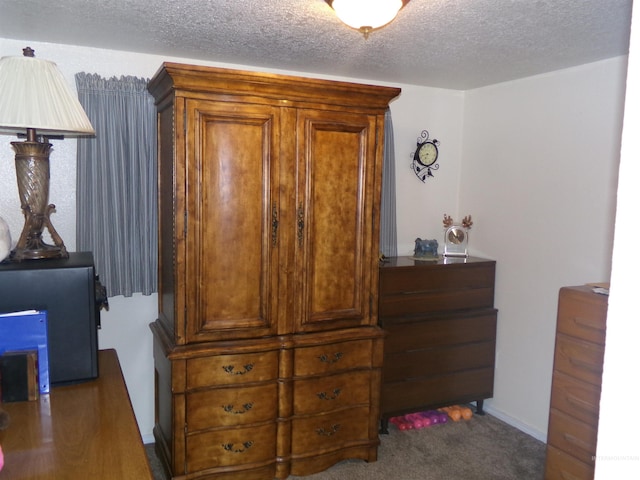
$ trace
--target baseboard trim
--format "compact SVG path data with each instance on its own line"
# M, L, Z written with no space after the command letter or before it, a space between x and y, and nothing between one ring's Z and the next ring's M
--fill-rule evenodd
M531 426L523 423L517 419L499 410L493 408L485 403L484 410L489 414L527 434L544 443L547 443L547 434L531 427Z

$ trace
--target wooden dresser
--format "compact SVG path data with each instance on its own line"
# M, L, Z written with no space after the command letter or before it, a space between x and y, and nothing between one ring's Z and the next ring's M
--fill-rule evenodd
M556 339L548 432L545 480L564 478L579 480L593 479L594 475L599 407L604 353L608 296L596 293L588 286L561 287L559 294Z
M382 431L387 432L388 419L392 416L453 404L477 401L477 413L482 413L483 400L493 395L497 314L494 303L495 261L471 257L464 259L440 259L436 262L420 261L407 257L391 258L380 267L379 323L388 335L385 340L381 402Z
M159 137L159 318L152 324L156 378L156 444L173 477L252 480L312 474L348 458L377 460L379 397L384 334L377 324L379 210L385 110L400 89L261 73L166 63L150 82L149 89L157 101Z

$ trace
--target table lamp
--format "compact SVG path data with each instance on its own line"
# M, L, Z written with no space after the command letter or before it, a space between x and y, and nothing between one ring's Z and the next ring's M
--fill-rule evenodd
M66 136L78 136L95 135L94 129L76 96L71 90L54 62L35 58L33 50L28 47L23 50L23 56L5 57L0 58L0 134L16 134L26 136L26 140L11 142L15 153L16 174L21 206L25 219L24 227L10 256L11 261L33 260L55 258L67 258L68 254L63 241L51 223L50 216L56 205L48 204L49 190L49 154L52 146L48 140L53 138L60 139ZM46 244L41 237L46 226L55 245Z

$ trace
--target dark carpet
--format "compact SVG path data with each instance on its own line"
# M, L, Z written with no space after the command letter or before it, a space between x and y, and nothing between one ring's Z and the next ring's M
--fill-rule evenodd
M474 416L471 420L437 425L418 430L400 431L391 424L388 435L380 435L381 442L377 462L367 463L360 460L350 460L342 462L321 473L303 477L288 477L292 479L321 480L529 480L541 480L543 476L545 456L545 444L488 414L483 416ZM153 445L146 445L156 480L167 480L154 451Z

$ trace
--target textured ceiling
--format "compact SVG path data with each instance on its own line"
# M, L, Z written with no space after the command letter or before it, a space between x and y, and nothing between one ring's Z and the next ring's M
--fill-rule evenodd
M0 0L0 38L78 45L253 66L464 90L627 54L632 0L412 0L390 25L371 34L368 39L341 23L324 0L55 0Z

